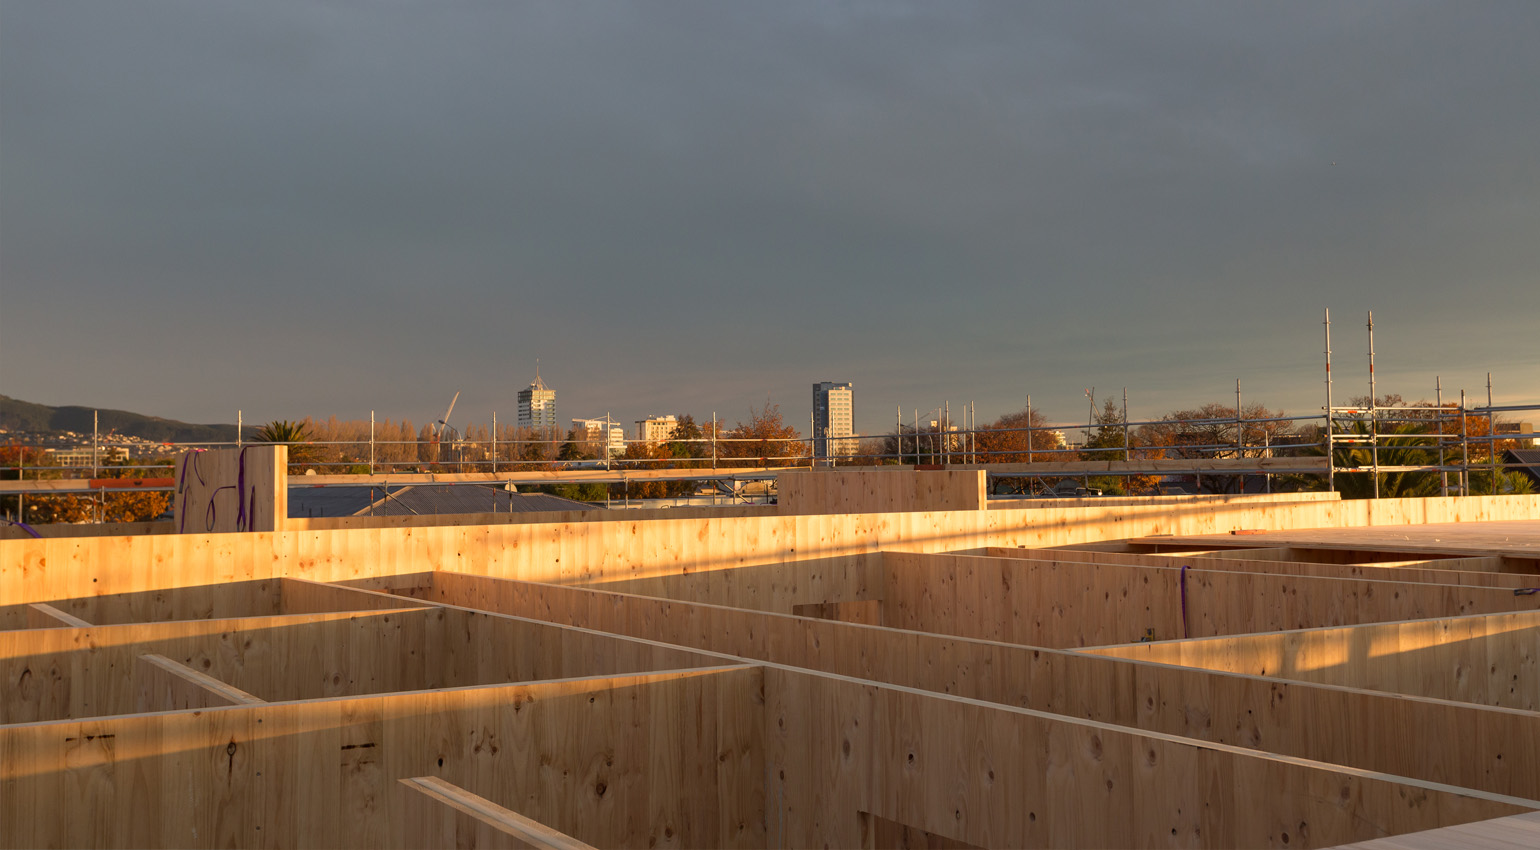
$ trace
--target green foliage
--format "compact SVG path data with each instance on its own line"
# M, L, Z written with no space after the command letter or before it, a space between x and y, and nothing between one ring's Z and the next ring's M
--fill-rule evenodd
M1337 433L1350 439L1365 439L1374 435L1379 445L1377 454L1379 466L1423 466L1438 465L1438 457L1435 438L1427 434L1424 424L1408 422L1380 424L1373 435L1367 422L1356 420L1337 429ZM1380 498L1402 498L1436 496L1441 493L1441 480L1438 472L1428 470L1379 472L1378 494ZM1375 494L1375 475L1369 472L1335 474L1335 488L1343 499L1373 498ZM1338 467L1371 467L1375 465L1375 454L1370 445L1347 445L1334 448L1334 464ZM1323 451L1316 449L1313 453L1320 455Z
M591 460L595 456L583 450L586 440L586 434L581 436L575 431L569 431L566 441L561 445L557 455L557 460L564 461Z
M252 438L254 442L279 443L296 443L307 442L311 437L307 426L303 421L274 420L258 428Z
M608 492L608 486L601 483L567 483L547 486L543 489L552 495L583 502L592 503L604 503Z
M706 435L690 414L685 414L678 417L678 421L670 435L666 447L668 454L675 459L692 459L710 457L710 445L702 440Z
M1106 399L1102 410L1095 416L1098 427L1096 431L1088 440L1081 453L1081 460L1094 461L1122 460L1125 443L1124 419L1121 411L1112 399ZM1122 491L1121 484L1117 489Z
M305 465L317 462L321 458L317 447L306 445L311 439L311 435L308 422L302 421L275 420L260 427L252 438L254 442L288 444L289 473L294 474L302 473Z
M1089 478L1089 488L1101 491L1104 496L1121 496L1128 495L1123 478L1112 476L1102 476Z
M1473 467L1468 474L1469 492L1473 495L1526 495L1534 493L1534 483L1529 477L1516 470L1510 471L1499 470L1495 473L1489 468L1479 469ZM1455 473L1451 473L1452 480Z

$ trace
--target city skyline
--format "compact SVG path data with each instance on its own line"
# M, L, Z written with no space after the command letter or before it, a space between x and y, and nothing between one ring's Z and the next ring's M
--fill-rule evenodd
M861 386L855 431L880 434L903 412L975 402L981 423L1033 403L1056 423L1084 417L1084 390L1128 399L1136 420L1235 397L1306 416L1325 405L1321 310L1331 308L1337 398L1368 394L1364 314L1375 310L1378 389L1415 400L1464 391L1481 403L1490 370L1497 404L1540 401L1540 239L1540 112L1532 107L1540 60L1526 38L1540 26L1536 4L1412 5L1402 3L1199 5L830 4L366 7L289 3L185 5L147 0L130 4L6 3L0 49L0 394L33 402L131 410L197 423L379 415L433 423L458 391L457 417L515 422L517 392L536 357L570 414L716 413L728 425L773 402L799 431L808 429L807 382L832 374Z

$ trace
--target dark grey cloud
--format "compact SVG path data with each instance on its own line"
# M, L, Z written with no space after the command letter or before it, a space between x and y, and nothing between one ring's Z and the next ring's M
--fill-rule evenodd
M566 415L683 411L739 418L769 398L800 422L813 380L856 381L862 427L880 428L903 409L976 399L983 419L1020 406L1027 392L1053 415L1078 416L1082 389L1130 386L1131 402L1149 413L1230 397L1238 376L1250 396L1298 411L1320 406L1321 308L1335 311L1339 377L1361 367L1364 311L1375 309L1382 384L1411 397L1431 393L1433 375L1473 390L1493 370L1500 395L1539 399L1540 255L1540 111L1534 108L1540 9L1530 3L752 4L11 3L0 6L0 393L46 402L103 404L198 420L313 415L435 417L455 389L468 416L509 418L538 357Z

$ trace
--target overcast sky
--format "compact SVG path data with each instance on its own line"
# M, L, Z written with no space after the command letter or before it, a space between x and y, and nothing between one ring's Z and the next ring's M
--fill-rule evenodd
M0 2L0 393L36 402L122 408L200 423L306 417L436 419L457 390L456 423L510 421L537 362L563 417L685 412L735 421L768 400L805 431L814 381L854 381L859 429L890 429L895 412L975 401L981 422L1032 402L1059 422L1085 417L1085 388L1129 398L1134 419L1235 396L1306 414L1322 406L1322 309L1331 308L1338 398L1366 392L1365 311L1375 310L1380 390L1431 398L1435 376L1484 398L1488 370L1499 402L1540 401L1540 3L1502 3L760 3L4 2Z

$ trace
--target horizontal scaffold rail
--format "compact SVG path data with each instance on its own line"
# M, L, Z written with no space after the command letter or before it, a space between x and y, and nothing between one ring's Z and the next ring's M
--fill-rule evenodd
M1071 461L988 464L946 467L950 469L979 469L997 476L1045 475L1156 474L1216 473L1235 474L1283 474L1287 473L1324 474L1327 470L1327 459L1323 457L1262 458L1139 459L1100 461Z
M781 472L807 471L807 467L716 468L712 469L582 469L463 473L406 473L290 476L290 487L403 486L438 484L508 484L617 483L648 481L708 481L772 479ZM948 464L944 469L984 471L995 476L1054 476L1211 473L1216 474L1324 474L1327 468L1325 457L1296 458L1231 458L1151 459L983 464ZM114 490L175 490L174 478L153 479L56 479L36 481L0 481L0 493L75 494ZM909 469L910 465L886 468Z

